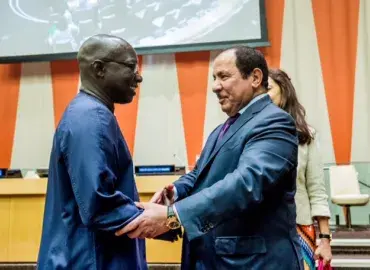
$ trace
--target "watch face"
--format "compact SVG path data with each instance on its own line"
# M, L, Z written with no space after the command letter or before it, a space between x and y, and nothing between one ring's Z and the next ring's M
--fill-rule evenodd
M168 221L167 225L171 230L178 229L180 227L180 223L175 219L172 220L172 219Z

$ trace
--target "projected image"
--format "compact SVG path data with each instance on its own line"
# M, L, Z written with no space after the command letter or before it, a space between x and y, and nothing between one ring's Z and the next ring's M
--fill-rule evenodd
M9 0L0 2L0 11L3 19L8 26L0 30L0 56L34 54L47 54L54 53L75 52L86 38L97 33L111 34L123 37L136 47L147 47L223 41L227 39L261 39L259 8L259 0L41 0L37 1L23 0ZM224 25L239 14L240 26L237 22L232 31L228 28L223 31L214 31Z

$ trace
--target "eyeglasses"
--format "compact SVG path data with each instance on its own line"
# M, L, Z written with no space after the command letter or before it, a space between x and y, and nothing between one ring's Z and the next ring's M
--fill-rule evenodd
M106 63L112 62L115 63L123 65L129 68L136 74L138 74L138 64L127 63L125 62L116 61L108 59L99 59L102 61Z

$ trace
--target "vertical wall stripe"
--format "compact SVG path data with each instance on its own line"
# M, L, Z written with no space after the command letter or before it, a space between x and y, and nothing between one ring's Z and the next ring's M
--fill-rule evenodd
M284 17L282 45L281 66L289 75L296 90L299 100L306 109L306 117L307 121L316 131L321 146L321 150L323 161L327 163L335 162L335 157L334 153L328 113L321 67L314 22L312 9L311 0L300 0L299 3L295 0L286 0ZM297 18L305 22L300 24L296 23Z
M354 80L356 59L359 5L359 0L332 0L328 1L316 0L312 0L318 42L327 100L331 127L334 147L336 160L337 164L349 163L351 155L352 127L354 88Z
M207 139L210 134L218 125L223 123L229 117L222 111L216 95L212 90L213 80L213 64L214 60L221 51L211 51L209 67L208 78L207 97L206 106L205 121L204 125L203 142L203 147Z
M370 92L369 88L370 82L370 54L369 50L370 46L370 2L367 0L360 0L360 11L357 56L356 77L355 89L353 127L352 134L352 149L351 162L370 162L370 145L369 141L370 135Z
M12 155L11 168L23 168L27 169L40 168L48 168L49 162L50 151L52 144L54 128L53 99L50 72L50 66L48 62L42 63L26 63L22 65L22 74L20 83L19 98L17 113L16 129Z
M189 166L194 166L196 155L199 155L202 149L203 141L203 133L205 117L206 98L207 94L208 78L209 65L210 55L210 51L201 51L203 52L181 53L175 54L178 81L181 100L182 118L185 131L185 138L187 150L187 155Z
M187 162L186 149L184 135L184 129L181 114L181 105L174 55L172 54L163 54L161 55L147 55L143 56L143 81L140 91L140 96L138 104L138 116L135 142L134 161L135 165L173 164L187 166Z
M17 106L18 102L19 90L21 71L21 64L8 64L6 65L0 65L0 121L1 125L0 132L0 168L8 168L11 163L11 159L13 144L15 130L16 120Z
M130 104L120 105L115 105L115 114L118 122L120 126L121 130L128 145L131 155L133 155L134 151L135 137L137 120L138 110L138 100L140 96L140 86L136 91L136 95L133 100ZM143 57L139 56L139 73L142 69L142 58Z
M51 62L51 69L52 81L53 93L54 115L55 126L57 126L59 122L66 107L76 94L77 92L79 81L79 73L78 64L76 60L70 60L68 61L55 61Z
M284 11L285 0L265 0L267 26L268 36L271 46L269 47L259 48L264 54L269 66L274 67L279 67L280 65L281 50L282 30Z

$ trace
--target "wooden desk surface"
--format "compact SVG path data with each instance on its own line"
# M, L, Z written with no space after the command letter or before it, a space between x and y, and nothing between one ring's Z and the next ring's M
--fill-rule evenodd
M15 179L0 179L0 196L23 195L46 195L47 178L33 179L13 178ZM179 175L165 175L163 176L136 176L135 178L138 190L140 194L150 193L154 193L168 184L172 183L180 177Z
M35 262L38 256L42 227L47 179L0 179L0 262ZM181 240L174 243L150 239L146 239L147 261L150 263L179 263L181 259ZM173 175L169 176L139 176L135 178L137 185L141 201L148 201L154 193L168 184L178 179L180 176Z

